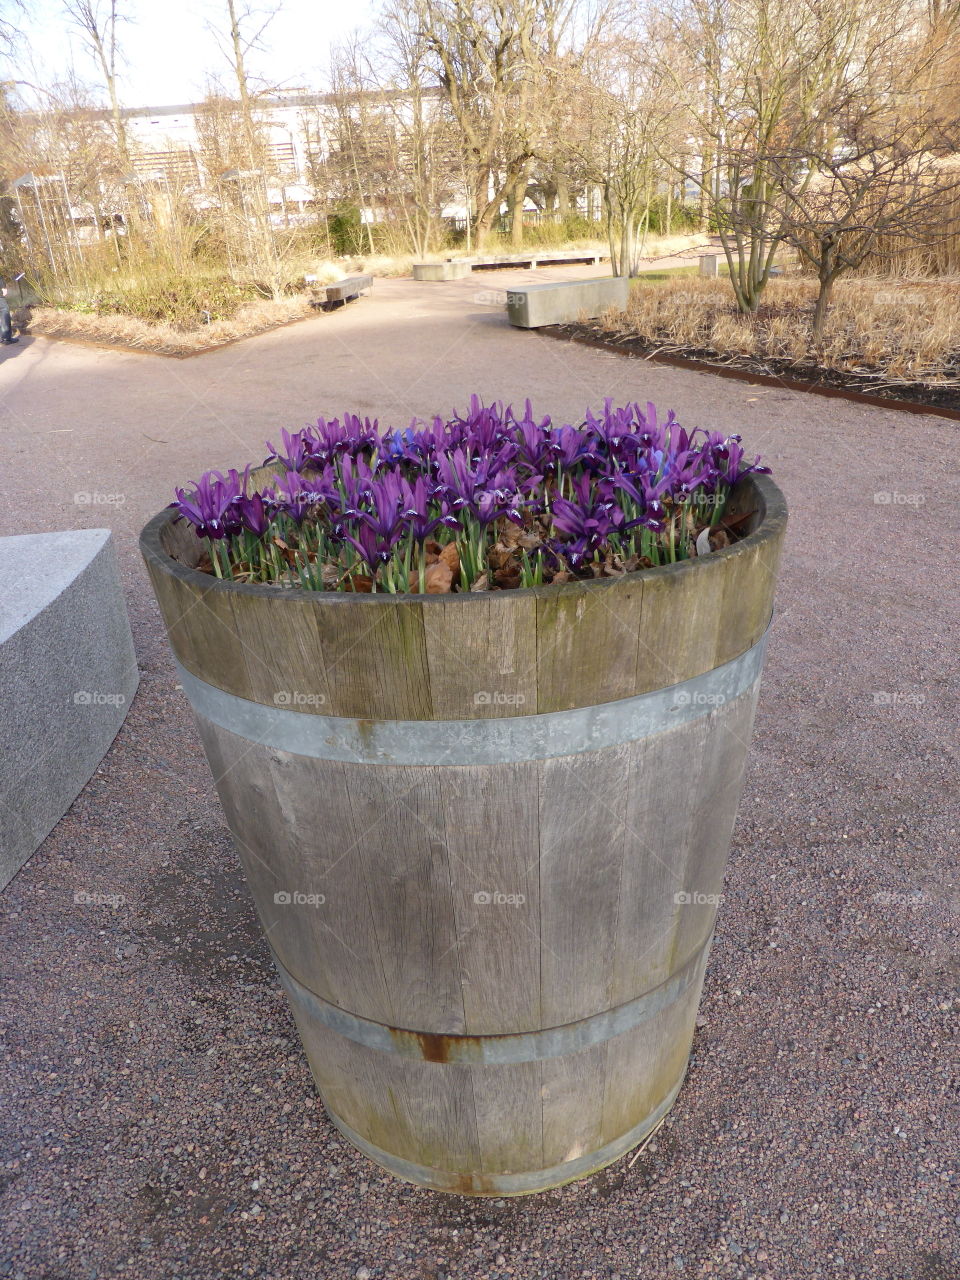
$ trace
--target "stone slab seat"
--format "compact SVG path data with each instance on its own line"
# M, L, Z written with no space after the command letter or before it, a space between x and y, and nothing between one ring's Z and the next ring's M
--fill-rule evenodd
M532 328L575 322L582 318L593 318L611 307L624 308L629 298L630 282L626 277L605 276L593 279L536 284L513 288L507 292L507 313L511 324L517 327Z
M110 531L98 529L0 537L0 880L4 888L65 813L99 765L122 724L138 685L139 674Z
M610 256L607 252L600 250L562 250L536 249L528 253L502 254L491 254L472 258L473 270L491 270L511 268L525 268L536 269L541 266L552 265L570 265L583 264L596 265Z
M470 275L473 267L473 261L468 259L458 259L440 262L420 263L413 263L413 279L421 281L445 281L465 278Z
M373 275L357 275L335 282L323 287L326 296L325 307L330 309L344 305L349 301L359 297L361 292L373 288Z
M532 268L547 265L598 264L610 255L601 250L534 250L529 253L515 253L478 255L468 258L447 258L440 262L413 263L413 279L421 281L444 281L464 278L473 271L496 270L514 268Z

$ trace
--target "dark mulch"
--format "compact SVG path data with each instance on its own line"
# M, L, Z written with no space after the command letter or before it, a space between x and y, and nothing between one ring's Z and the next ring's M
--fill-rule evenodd
M837 395L862 402L902 408L915 412L934 412L942 416L960 418L960 387L919 382L887 382L882 370L860 373L821 366L812 361L799 363L783 358L723 354L710 348L668 346L637 336L612 335L596 322L579 322L542 328L539 332L633 356L684 367L703 370L741 380L775 385L827 395ZM960 363L955 372L960 375Z

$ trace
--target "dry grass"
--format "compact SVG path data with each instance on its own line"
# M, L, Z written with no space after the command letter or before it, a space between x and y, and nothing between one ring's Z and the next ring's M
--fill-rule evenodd
M625 313L608 313L601 323L605 331L620 337L637 337L660 348L710 350L723 357L750 356L828 368L891 382L924 382L932 384L960 384L960 278L929 280L850 279L838 281L820 348L815 348L810 338L810 323L817 285L807 278L772 280L767 286L758 316L746 319L737 312L731 288L727 281L680 277L657 284L637 282Z
M229 320L218 320L186 330L169 324L154 324L135 317L112 314L89 314L45 308L33 308L29 325L30 333L106 344L169 355L190 355L264 332L283 324L317 314L304 295L273 302L265 300L245 304Z

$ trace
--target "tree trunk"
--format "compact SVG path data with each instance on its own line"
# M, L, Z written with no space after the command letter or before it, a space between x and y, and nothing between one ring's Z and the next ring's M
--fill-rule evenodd
M486 166L480 166L475 173L473 185L474 191L473 229L474 249L480 252L485 247L493 228L494 219L499 214L500 200L490 196L490 172Z
M557 210L560 220L564 221L570 216L570 192L569 179L565 173L557 173L556 178Z
M511 230L511 245L516 249L522 248L523 240L523 207L525 199L527 184L526 170L516 179L510 190L509 201L509 207Z
M636 238L635 215L634 211L624 209L621 230L620 257L620 274L631 276L636 275Z
M610 255L611 270L613 277L621 274L617 243L614 230L614 217L609 183L605 183L603 189L603 204L606 216L606 229Z
M708 153L705 149L701 161L701 177L699 189L699 229L701 233L709 231L711 201L710 188L711 181L709 168L710 160Z
M822 340L824 326L826 317L831 300L835 280L835 276L831 274L825 277L821 276L819 292L816 301L811 327L811 335L815 343L819 344Z

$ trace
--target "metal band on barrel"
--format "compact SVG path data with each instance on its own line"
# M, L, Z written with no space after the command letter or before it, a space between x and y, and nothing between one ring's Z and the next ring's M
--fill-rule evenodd
M544 1170L508 1174L460 1173L414 1163L376 1146L350 1127L324 1097L324 1104L331 1121L350 1142L374 1162L399 1177L435 1190L474 1196L520 1196L559 1186L594 1173L610 1164L638 1144L655 1129L674 1103L682 1085L686 1070L685 1065L680 1078L658 1105L629 1131L601 1147Z
M419 1060L454 1064L499 1065L565 1057L630 1031L676 1001L704 972L712 938L712 933L677 972L657 987L630 1002L563 1026L523 1033L468 1035L428 1033L396 1028L352 1014L324 1000L295 979L274 954L278 975L295 1009L347 1039L381 1052Z
M629 698L566 711L510 717L462 720L412 721L357 719L303 713L248 700L209 685L177 663L181 683L195 712L228 732L268 747L307 757L355 763L403 765L472 765L516 763L597 751L652 736L705 716L751 689L760 677L767 635L735 659L687 681Z

